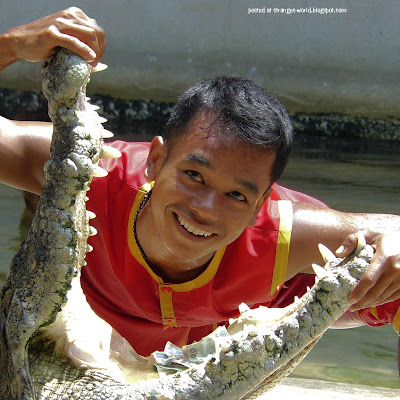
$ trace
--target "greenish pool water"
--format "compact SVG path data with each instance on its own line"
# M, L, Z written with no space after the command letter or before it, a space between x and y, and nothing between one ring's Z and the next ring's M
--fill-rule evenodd
M400 214L400 164L396 161L383 161L375 157L373 161L363 158L356 160L349 156L337 161L300 157L299 153L290 164L280 183L310 194L326 202L332 207L346 211L359 212L379 212ZM400 388L397 367L397 335L390 326L376 328L365 327L347 330L329 330L300 366L293 371L292 376L392 388ZM0 282L4 278L12 257L23 238L26 228L21 220L24 213L24 204L21 193L17 190L0 185Z
M400 163L396 158L388 157L342 155L340 161L312 158L304 158L302 154L292 160L280 182L284 185L305 192L318 198L334 208L351 212L363 212L400 214ZM398 337L391 326L373 328L365 327L343 330L329 330L301 364L292 372L291 376L357 384L386 387L400 389L400 383L397 368L397 347Z

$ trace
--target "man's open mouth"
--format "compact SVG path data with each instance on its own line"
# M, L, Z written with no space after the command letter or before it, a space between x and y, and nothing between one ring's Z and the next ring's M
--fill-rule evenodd
M191 225L181 217L177 215L177 218L180 225L186 229L186 230L194 235L199 236L208 237L212 235L212 233L203 231Z

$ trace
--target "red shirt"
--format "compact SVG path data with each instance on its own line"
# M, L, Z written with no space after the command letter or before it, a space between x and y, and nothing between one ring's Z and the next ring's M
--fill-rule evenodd
M207 269L200 275L191 281L179 284L165 282L153 272L144 260L136 244L133 234L133 221L142 198L151 186L144 178L144 171L150 143L127 143L118 141L111 144L122 152L122 158L102 160L100 165L109 172L108 177L92 179L87 208L98 216L90 222L99 233L88 240L95 249L86 256L87 266L83 268L81 281L83 290L92 309L127 339L139 354L147 355L156 350L162 350L168 340L179 346L199 339L213 330L216 326L238 316L238 305L243 302L251 307L260 304L268 305L278 292L285 279L292 221L291 202L304 201L324 205L319 201L301 193L273 184L274 191L262 208L253 227L247 228L239 238L229 245L217 251Z

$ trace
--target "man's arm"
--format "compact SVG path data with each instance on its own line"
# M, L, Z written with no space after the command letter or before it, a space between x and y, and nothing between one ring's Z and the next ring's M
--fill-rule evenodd
M91 62L92 66L96 66L104 53L105 43L105 34L103 29L99 27L94 19L90 19L83 11L76 7L72 7L28 24L12 28L0 35L0 71L18 60L24 60L34 62L40 61L46 58L57 45L68 49L78 54L87 60Z
M338 249L336 253L338 257L344 257L351 253L356 247L357 241L357 231L363 231L368 243L374 247L376 252L367 271L353 290L349 299L352 304L351 310L361 309L385 303L400 298L400 217L395 215L379 214L352 214L326 209L303 203L295 203L293 226L289 257L287 279L302 271L307 272L312 263L323 264L317 245L322 243L332 250Z
M98 63L104 52L105 44L105 34L103 29L99 27L94 19L90 19L83 11L75 6L22 26L15 27L0 35L0 70L19 60L25 60L33 62L44 60L56 46L61 46L74 52L91 62L91 66L99 68ZM35 193L41 194L44 178L43 166L49 157L49 153L52 130L52 123L10 121L0 116L0 182Z
M10 121L0 116L0 182L17 188L35 193L40 194L42 190L44 179L44 163L49 159L51 138L52 134L52 124L43 122L32 122Z

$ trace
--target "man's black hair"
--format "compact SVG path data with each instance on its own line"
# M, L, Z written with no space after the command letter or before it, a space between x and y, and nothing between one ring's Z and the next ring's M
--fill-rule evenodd
M276 157L271 176L273 182L279 178L288 162L292 151L293 129L290 119L285 109L278 100L264 89L254 82L246 79L234 77L217 77L213 79L201 81L188 89L178 98L164 131L164 137L168 147L172 146L178 138L186 133L192 120L202 112L215 117L214 123L226 133L231 131L237 139L244 141L257 148L276 150Z

